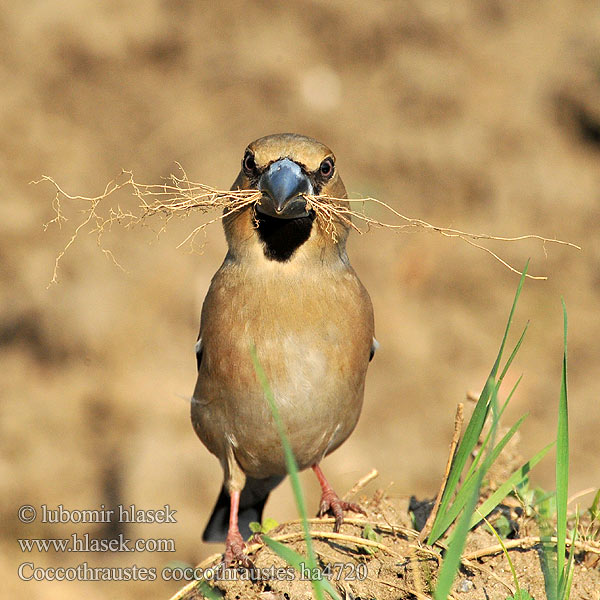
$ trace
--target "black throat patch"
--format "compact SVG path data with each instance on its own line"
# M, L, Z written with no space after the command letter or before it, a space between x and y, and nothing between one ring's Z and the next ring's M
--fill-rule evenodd
M264 246L264 254L268 259L280 262L285 262L289 260L297 249L310 238L311 228L316 215L312 211L308 216L291 219L281 219L269 216L256 211L255 216L259 236Z

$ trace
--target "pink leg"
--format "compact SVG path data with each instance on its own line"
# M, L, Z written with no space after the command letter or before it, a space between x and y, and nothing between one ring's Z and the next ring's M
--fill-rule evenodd
M366 515L366 512L357 504L344 501L340 499L328 482L318 464L314 464L312 468L318 479L322 489L322 495L318 517L323 517L326 513L331 511L335 518L334 532L338 532L343 522L343 511L349 510Z
M240 495L240 491L230 492L230 516L228 532L225 544L225 562L226 566L230 566L238 562L243 566L249 569L254 566L248 557L244 552L246 545L240 533L238 525L238 515Z

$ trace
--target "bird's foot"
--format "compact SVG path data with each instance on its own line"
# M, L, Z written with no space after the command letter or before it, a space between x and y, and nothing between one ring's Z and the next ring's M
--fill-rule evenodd
M249 570L254 569L254 565L248 556L244 551L247 546L242 537L239 531L229 531L225 543L225 554L224 561L227 568L238 564Z
M365 510L358 504L345 501L340 499L333 489L330 488L326 490L323 490L318 517L320 518L324 516L327 512L331 512L335 518L334 532L338 532L343 522L344 511L350 511L362 514L366 516Z

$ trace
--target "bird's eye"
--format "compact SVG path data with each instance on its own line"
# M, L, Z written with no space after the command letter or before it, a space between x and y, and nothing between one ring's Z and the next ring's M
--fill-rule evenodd
M324 159L320 165L319 170L320 175L328 180L333 174L334 170L334 163L332 157L328 157Z
M256 165L254 156L252 152L247 151L244 157L243 162L243 168L246 173L250 175L254 173L256 169Z

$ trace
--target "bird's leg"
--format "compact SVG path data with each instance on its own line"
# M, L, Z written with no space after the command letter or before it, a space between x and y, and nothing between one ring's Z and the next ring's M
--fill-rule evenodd
M247 569L251 569L254 565L244 552L246 545L239 530L238 523L238 516L239 504L241 492L239 491L230 491L230 513L229 526L225 544L225 565L228 567L238 562Z
M331 511L335 518L334 532L338 532L343 522L343 512L348 510L366 515L366 512L357 504L344 501L340 499L328 482L318 464L314 464L312 468L318 478L322 491L320 506L318 517L323 517L327 512Z

